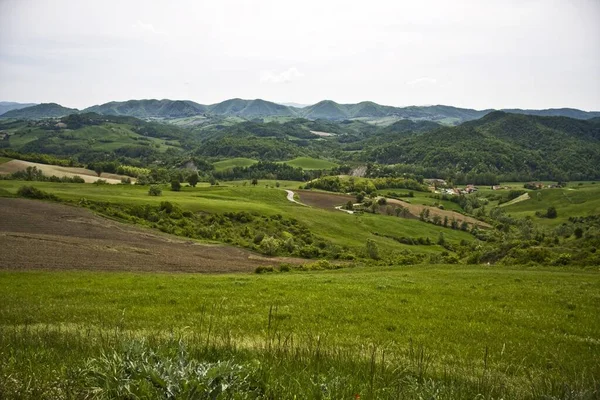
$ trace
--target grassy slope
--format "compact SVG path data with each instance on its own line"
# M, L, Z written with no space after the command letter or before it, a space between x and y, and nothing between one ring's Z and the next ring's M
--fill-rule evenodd
M531 388L530 380L552 375L585 386L590 385L589 377L600 372L600 314L599 310L600 276L597 271L454 266L423 267L361 268L328 272L261 275L185 275L67 272L0 272L0 329L7 329L7 335L0 335L1 348L9 348L18 356L12 359L12 368L41 376L81 364L88 357L98 355L99 350L90 337L100 330L108 337L145 336L154 331L166 339L168 332L181 332L188 337L206 331L210 322L215 343L221 343L218 338L231 337L238 346L254 348L265 340L270 306L276 306L273 330L296 338L295 345L306 346L319 335L324 354L329 347L346 348L358 358L371 343L387 349L389 359L400 348L407 348L410 341L424 346L427 357L432 357L428 373L460 372L464 379L479 379L485 357L490 373L513 390L517 388L525 393ZM84 343L66 345L64 339L70 335L85 338ZM13 328L28 326L31 333L26 335ZM328 376L338 373L333 369L323 373Z
M220 161L213 163L216 171L222 171L235 168L233 167L247 167L257 163L257 160L252 159L248 158L243 158L239 157L241 158L236 158L228 159Z
M600 185L588 183L580 185L571 182L567 188L557 189L545 189L538 191L529 191L530 199L506 207L506 212L514 216L522 218L528 216L534 217L537 223L552 226L558 225L568 220L569 216L581 216L596 215L600 214ZM544 214L551 205L557 209L558 215L557 219L536 218L534 215L537 210Z
M338 164L325 160L308 157L298 157L294 159L282 162L296 168L300 168L308 170L317 169L330 169L334 168L338 166Z
M93 126L88 126L75 130L65 130L60 132L66 138L54 138L52 142L56 144L75 145L89 145L92 150L98 150L111 151L123 146L138 145L146 145L153 144L159 151L164 151L171 147L175 147L166 143L177 144L176 141L172 141L151 137L145 137L131 130L127 124L107 123L108 124ZM33 128L29 130L21 130L20 133L11 135L10 140L11 148L19 150L26 144L37 139L53 134L54 132L45 130L38 128Z
M366 238L373 238L378 244L382 252L405 249L426 253L443 251L440 246L412 246L401 244L391 239L373 235L373 232L388 235L414 237L428 237L435 243L440 232L444 233L446 239L456 243L463 239L472 240L472 236L464 232L434 226L420 221L403 219L389 216L368 214L358 215L349 215L340 211L319 209L300 206L287 201L285 192L280 189L263 187L260 181L257 187L245 186L186 187L180 192L173 192L164 187L162 196L158 197L147 196L148 188L141 186L102 186L75 184L62 184L38 182L0 181L0 187L14 194L21 185L30 184L57 195L62 199L77 201L84 197L90 200L132 204L144 204L153 203L158 204L162 201L170 201L178 204L183 208L193 211L226 212L246 210L268 215L279 214L297 219L308 226L314 233L340 245L347 245L358 251L364 250Z
M11 158L1 157L0 158L0 164L8 162L12 160Z

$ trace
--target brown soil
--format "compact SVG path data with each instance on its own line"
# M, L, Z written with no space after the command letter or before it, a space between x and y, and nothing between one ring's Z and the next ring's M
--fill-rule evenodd
M66 167L36 163L20 160L12 160L2 164L0 164L0 174L12 174L12 173L26 170L28 166L35 167L43 172L45 176L50 176L54 175L58 177L72 177L77 175L84 179L86 183L93 183L99 179L103 179L112 184L121 183L121 178L128 178L121 175L106 173L102 173L99 178L95 172L95 171L83 168L71 167ZM136 179L130 178L133 182Z
M356 198L353 196L341 194L335 194L323 192L311 191L303 191L301 190L296 192L298 195L301 203L311 206L321 208L334 210L335 206L345 205L349 200L356 203Z
M415 216L418 217L423 209L429 209L429 219L432 219L434 215L439 215L442 219L447 216L449 220L456 219L460 223L464 221L471 225L476 225L482 227L488 228L492 227L488 224L471 217L461 214L455 211L449 210L442 210L436 207L427 206L423 205L419 205L407 203L403 201L394 199L386 199L388 204L392 205L396 204L408 208L409 212Z
M269 258L239 248L222 245L208 245L109 220L95 215L86 209L65 205L24 199L0 198L0 270L19 270L36 269L59 270L71 269L127 271L204 272L216 273L223 272L253 271L258 265L276 265L282 262L301 263L306 261L301 259Z

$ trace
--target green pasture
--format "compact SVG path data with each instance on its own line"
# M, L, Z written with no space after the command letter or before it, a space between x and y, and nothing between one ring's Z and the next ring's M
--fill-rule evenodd
M233 158L215 162L213 165L216 171L222 171L232 169L235 167L247 167L253 165L259 161L252 159L239 157L241 158Z
M339 165L337 164L326 160L309 157L298 157L292 160L281 162L296 168L301 168L307 170L316 170L314 169L322 170L335 168Z
M536 223L551 226L558 225L568 220L568 217L596 215L600 214L600 184L582 183L582 185L570 183L568 187L564 188L538 190L529 192L530 199L505 207L506 212L515 217L523 218L529 216L533 217ZM558 215L556 219L539 218L535 217L535 212L538 211L544 214L551 205L556 208Z
M8 399L20 392L19 398L69 398L64 394L99 381L100 389L114 385L102 378L117 371L82 376L91 359L111 359L132 341L142 341L153 349L165 343L184 345L187 353L174 353L212 360L228 360L258 369L266 398L352 398L355 393L366 399L398 398L397 390L417 390L400 398L485 398L526 399L549 398L594 399L600 374L600 275L598 270L469 266L420 266L380 268L366 267L334 271L223 275L149 274L91 272L0 272L0 378L0 391ZM323 387L332 394L324 397Z
M8 162L13 160L10 158L4 157L0 157L0 164L1 164Z

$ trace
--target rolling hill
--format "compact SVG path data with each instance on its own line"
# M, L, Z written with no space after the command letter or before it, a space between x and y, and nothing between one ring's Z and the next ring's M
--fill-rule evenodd
M208 111L213 114L227 116L236 116L250 119L253 118L268 116L296 116L296 112L289 107L259 99L251 100L245 100L236 98L208 106Z
M490 173L512 177L515 181L533 178L559 180L594 179L600 178L600 171L597 167L600 163L600 124L595 120L587 121L564 117L544 117L514 114L497 111L489 114L479 120L469 122L457 127L446 127L400 139L391 144L387 143L367 151L367 159L387 164L413 164L442 171L452 171L460 173Z
M122 115L145 119L150 118L177 118L188 117L205 113L208 110L206 106L191 101L183 100L170 100L166 99L160 100L151 99L149 100L131 100L123 102L111 102L86 108L83 112L93 112L106 115Z
M204 105L186 100L153 99L145 100L132 100L121 102L111 102L86 108L82 112L93 112L104 115L129 116L144 119L156 118L172 119L211 115L215 116L254 119L268 117L298 117L313 120L321 120L340 121L362 119L366 122L388 124L398 120L431 121L447 125L458 125L465 122L478 119L495 110L488 109L484 110L468 109L442 105L398 107L381 105L370 101L365 101L355 104L340 104L328 99L302 108L284 105L259 99L249 100L235 98L211 105ZM22 108L23 111L13 110L0 116L12 118L36 119L65 116L78 110L65 108L54 103ZM513 109L505 111L517 114L544 116L562 116L579 119L589 119L600 116L600 112L590 112L567 108L560 109L532 110Z
M19 109L14 109L5 113L0 116L2 118L31 119L56 118L79 112L77 109L67 108L55 103L44 103L42 104L36 105Z
M36 103L27 103L7 102L0 102L0 116L5 113L12 110L16 110L36 105Z

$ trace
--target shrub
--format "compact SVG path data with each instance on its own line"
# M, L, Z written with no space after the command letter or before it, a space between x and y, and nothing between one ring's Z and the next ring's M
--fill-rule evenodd
M151 185L149 189L148 194L151 196L161 196L162 194L162 190L159 186L155 185Z
M549 218L553 219L557 217L557 212L555 207L553 206L552 206L548 208L546 213L546 217Z
M177 191L177 192L181 190L181 183L177 180L173 180L171 183L171 190L173 191Z
M266 273L275 272L275 270L273 266L259 266L255 269L255 273L259 274Z
M379 260L380 258L379 250L376 242L372 239L367 239L366 244L367 255L371 258L375 260Z
M58 198L54 195L43 191L32 186L23 186L18 189L17 194L22 197L34 199L51 200L58 200Z
M260 248L263 253L270 256L276 255L278 251L280 246L280 241L275 238L271 237L266 237L261 241L260 246Z

